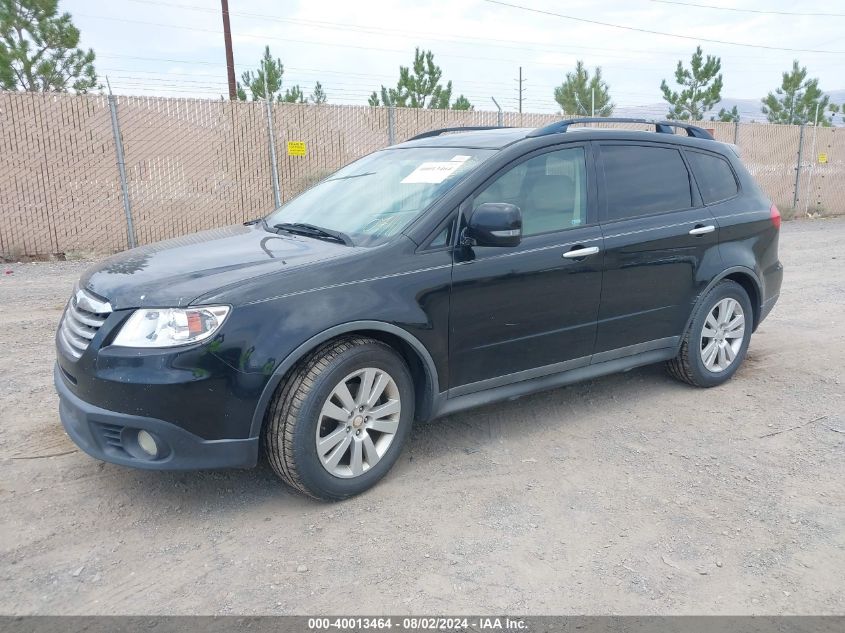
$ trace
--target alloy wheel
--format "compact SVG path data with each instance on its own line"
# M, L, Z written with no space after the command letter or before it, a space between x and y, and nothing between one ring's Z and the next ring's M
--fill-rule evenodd
M401 400L398 387L394 379L384 370L368 367L352 372L336 385L322 407L316 430L316 449L321 463L330 474L342 478L358 477L373 468L386 453L393 441L399 426L401 411Z
M724 298L717 303L708 314L701 332L700 351L702 361L707 369L715 374L724 371L733 363L740 351L745 335L745 315L739 302L732 298Z

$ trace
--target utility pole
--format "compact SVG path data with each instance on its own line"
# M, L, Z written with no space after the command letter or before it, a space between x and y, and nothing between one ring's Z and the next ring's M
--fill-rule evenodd
M522 68L520 65L519 69L518 86L518 112L522 115L523 107L523 92L524 94L523 83L524 81L522 73Z
M595 117L595 88L591 88L591 102L592 100L591 109L591 117Z
M237 100L237 94L231 33L228 4L228 0L221 0L222 15L226 58L229 96L230 100Z

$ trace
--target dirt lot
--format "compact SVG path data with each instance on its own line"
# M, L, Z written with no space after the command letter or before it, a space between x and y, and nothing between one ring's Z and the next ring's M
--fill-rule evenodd
M729 385L703 391L674 382L655 366L453 416L415 428L410 445L391 474L370 493L340 504L319 504L286 491L264 464L255 471L160 473L136 471L98 462L75 450L60 426L51 378L54 330L73 281L89 263L9 264L0 284L0 612L22 614L426 613L431 612L600 613L845 614L845 219L785 223L780 248L787 272L781 301L753 338L746 363Z

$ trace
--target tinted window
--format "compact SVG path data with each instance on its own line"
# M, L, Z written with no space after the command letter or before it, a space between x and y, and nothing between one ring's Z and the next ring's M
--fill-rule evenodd
M446 227L428 244L429 249L442 248L448 245L449 241L450 227Z
M446 247L452 243L452 236L455 223L455 217L453 216L449 221L445 227L440 230L427 246L428 249L433 249Z
M734 196L738 190L736 181L732 170L727 161L714 155L688 151L687 156L689 160L703 199L705 203L717 202Z
M601 152L604 169L608 220L615 220L688 208L692 206L690 181L688 172L678 149L627 145L623 146L612 146L602 145Z
M585 156L583 148L577 147L546 153L527 160L506 171L476 196L473 202L473 209L485 202L512 203L521 209L523 218L523 235L527 236L565 229L584 224L586 220L586 175Z

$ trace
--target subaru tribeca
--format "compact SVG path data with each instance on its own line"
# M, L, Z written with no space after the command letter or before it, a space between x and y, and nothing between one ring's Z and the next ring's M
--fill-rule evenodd
M651 363L665 362L672 376L698 387L714 387L730 379L743 361L752 334L777 301L783 275L777 252L780 214L747 172L733 147L714 141L704 129L673 122L652 123L654 132L576 126L596 119L561 121L539 129L446 129L427 133L357 160L261 219L134 249L107 259L82 275L58 328L55 382L60 398L60 416L67 433L85 451L100 460L146 469L189 469L255 466L262 447L278 477L299 491L321 499L340 499L365 491L385 475L397 459L414 422Z

